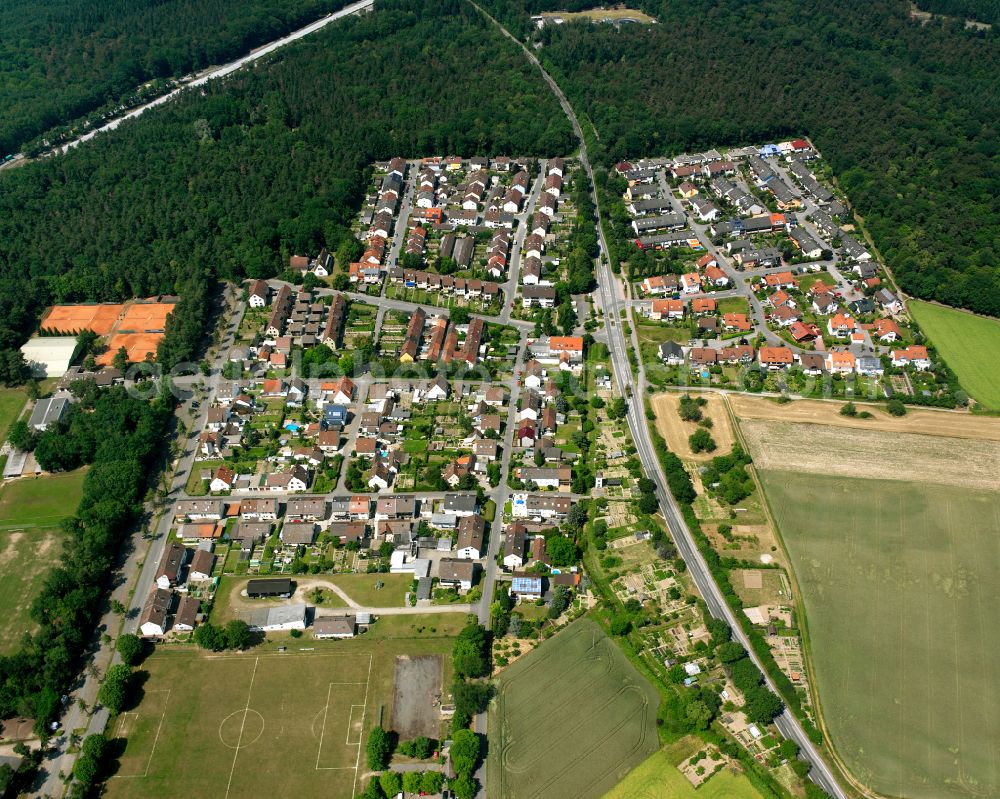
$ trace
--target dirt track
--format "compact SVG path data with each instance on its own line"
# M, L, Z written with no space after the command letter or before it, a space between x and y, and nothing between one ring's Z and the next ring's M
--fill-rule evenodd
M852 428L1000 442L1000 418L916 408L909 409L907 415L899 418L891 416L884 411L883 406L855 403L859 410L867 410L874 415L870 420L847 417L840 414L841 403L806 400L796 400L780 406L771 399L732 393L729 397L730 406L738 418L822 424L845 428Z
M649 401L656 415L656 429L665 440L670 450L683 459L706 461L717 455L728 453L731 449L734 439L730 416L722 396L714 393L699 394L693 391L691 396L703 396L708 402L702 409L704 415L712 420L713 426L709 431L717 446L716 452L695 454L691 452L687 438L698 428L695 423L682 421L677 411L681 394L672 392L654 395Z

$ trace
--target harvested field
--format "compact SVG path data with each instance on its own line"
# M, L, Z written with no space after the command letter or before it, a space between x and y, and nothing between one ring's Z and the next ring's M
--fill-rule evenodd
M440 702L442 687L442 664L440 656L423 656L419 657L401 656L396 658L392 723L391 727L403 741L420 736L439 739L441 730Z
M996 712L1000 662L996 655L1000 626L995 610L1000 601L1000 493L922 483L794 473L764 469L760 474L792 561L808 619L814 681L831 740L854 775L878 794L916 799L964 799L1000 795L997 743L1000 733ZM836 449L827 458L837 460Z
M656 415L656 429L665 440L670 450L683 459L705 461L717 455L726 454L731 450L734 438L730 415L722 395L711 393L698 394L692 391L692 396L700 396L706 399L707 403L702 409L704 416L712 419L713 426L709 431L717 446L716 452L693 454L688 444L688 437L699 427L695 423L683 421L678 414L678 410L681 394L676 392L668 392L652 396L649 401Z
M658 747L655 718L660 696L594 622L579 619L505 670L499 679L497 693L489 717L488 796L510 799L589 799L601 796Z
M844 428L848 428L996 441L1000 442L1000 418L973 415L964 413L918 408L910 408L904 417L893 417L886 413L883 406L855 402L859 410L866 410L872 413L874 418L862 419L847 417L840 414L842 403L813 400L797 400L781 405L769 399L741 394L730 394L728 398L731 409L738 419L752 419L823 424Z
M77 333L83 330L90 330L101 336L110 333L125 306L121 304L90 304L86 305L60 305L52 306L43 317L40 327L44 330L60 333Z
M1000 490L1000 443L876 430L843 429L827 425L743 419L740 423L741 430L758 469L902 481L918 481L969 488Z

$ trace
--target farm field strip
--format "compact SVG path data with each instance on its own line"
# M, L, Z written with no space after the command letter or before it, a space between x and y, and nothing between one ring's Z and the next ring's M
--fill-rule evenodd
M500 677L496 699L489 715L491 745L487 772L489 779L488 794L518 799L531 797L576 798L599 797L627 774L630 769L658 747L654 720L660 697L597 626L589 621L577 621L506 670Z
M1000 349L1000 320L980 316L930 303L910 300L908 304L910 312L936 347L944 360L957 376L961 384L972 396L986 407L995 410L1000 410L1000 371L996 366L996 356Z
M762 470L787 471L950 485L960 488L1000 489L1000 443L871 430L839 429L829 425L743 419L739 425L757 467Z
M1000 794L1000 761L996 748L1000 727L995 715L1000 665L994 651L1000 628L994 609L1000 601L1000 493L923 483L852 478L764 469L760 474L790 556L804 600L817 690L831 738L854 775L878 793L915 799L943 799Z
M905 417L894 417L886 413L883 406L855 402L859 410L866 410L874 414L871 420L845 416L839 413L844 403L813 400L796 400L780 405L771 399L744 394L728 394L727 399L735 415L741 419L753 419L824 424L840 428L851 428L979 440L1000 441L1000 418L920 408L910 408Z

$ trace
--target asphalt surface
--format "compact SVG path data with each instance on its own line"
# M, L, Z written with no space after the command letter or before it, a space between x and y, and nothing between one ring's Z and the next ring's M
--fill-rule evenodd
M656 482L661 510L689 571L713 616L726 620L732 629L734 638L742 643L753 661L761 668L760 663L722 594L712 577L673 498L666 489L666 480L654 451L645 420L644 397L644 381L640 362L638 386L634 380L621 327L620 311L624 306L620 284L614 277L606 260L607 246L601 221L598 200L595 193L594 200L598 215L599 252L598 265L599 297L605 312L605 321L608 326L608 340L616 381L623 396L629 398L627 420L645 472ZM836 799L847 799L846 795L797 720L787 710L775 720L782 734L798 743L804 758L813 765L809 777ZM579 159L594 187L594 179L581 126L571 105L557 84L541 65L535 55L478 5L472 0L468 0L523 50L526 56L540 71L544 79L557 98L572 126L580 144ZM774 691L774 686L765 673L765 678L770 689ZM637 340L632 343L638 353ZM633 339L635 325L631 324Z

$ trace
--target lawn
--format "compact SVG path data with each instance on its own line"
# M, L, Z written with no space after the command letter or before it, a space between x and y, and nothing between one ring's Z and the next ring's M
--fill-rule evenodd
M760 799L760 795L743 775L735 775L725 768L718 772L696 790L676 766L666 751L661 750L653 754L632 771L626 778L613 789L605 794L604 799L658 799L665 796L671 799Z
M0 444L6 440L10 427L17 418L25 403L27 398L26 392L20 388L0 388Z
M718 304L718 314L735 313L749 314L749 303L745 297L733 296L735 297L727 297L719 299Z
M829 286L834 286L836 282L832 275L825 270L817 273L803 275L798 278L798 287L801 292L806 293L816 282L821 282Z
M391 720L397 655L444 654L446 678L450 673L451 627L431 637L416 634L414 624L423 629L424 617L407 617L388 635L371 632L346 641L315 641L308 631L298 640L278 635L289 650L280 654L272 642L245 653L209 655L185 646L158 650L140 666L147 674L138 706L110 721L108 734L127 740L115 775L109 779L105 793L111 797L182 796L230 798L257 796L354 796L365 782L364 735L380 719Z
M23 633L35 627L28 613L45 575L60 555L62 535L59 522L75 513L80 500L85 469L67 474L20 480L0 486L0 565L0 614L4 620L0 627L0 655L8 653L17 647Z
M954 371L963 387L975 399L989 409L1000 410L1000 371L996 367L996 354L1000 349L1000 320L984 317L934 304L910 300L908 304L909 310L950 368Z
M18 480L0 487L0 531L16 529L43 528L56 528L62 519L74 514L82 497L83 480L86 473L84 468L73 472Z
M789 553L805 603L815 681L832 741L855 775L879 794L922 799L944 799L964 797L1000 795L995 744L1000 733L995 711L1000 669L995 647L1000 629L995 610L1000 601L1000 545L997 538L1000 492L912 482L871 480L767 470L760 473Z
M658 748L655 719L660 696L594 622L580 619L505 670L499 679L496 696L489 715L488 795L508 799L544 798L549 799L584 799L601 796Z

